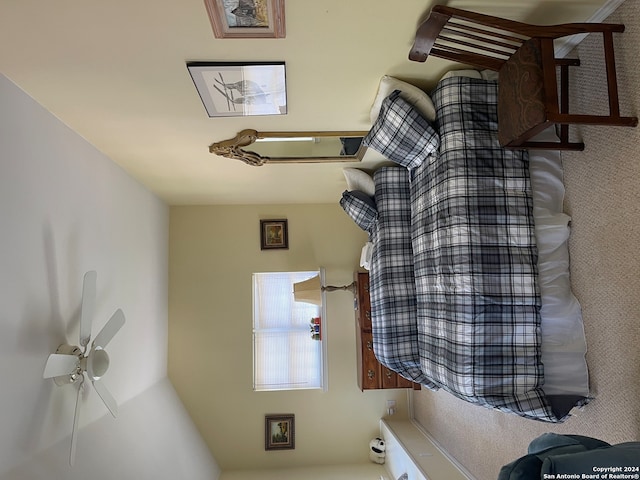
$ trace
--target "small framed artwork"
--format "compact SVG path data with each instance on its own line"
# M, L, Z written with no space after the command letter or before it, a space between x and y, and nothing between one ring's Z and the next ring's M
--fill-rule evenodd
M295 449L295 418L294 414L273 414L269 415L265 415L265 450Z
M208 15L216 38L285 38L285 23L284 0L205 0Z
M202 102L209 117L229 117L263 115L282 115L287 113L285 62L188 62L187 67Z
M260 232L261 248L262 250L273 249L288 249L288 225L286 219L279 219L277 220L260 220Z

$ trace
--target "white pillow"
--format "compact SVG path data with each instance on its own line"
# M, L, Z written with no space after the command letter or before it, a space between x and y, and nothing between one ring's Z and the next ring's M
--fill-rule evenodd
M498 72L490 70L484 70L480 71L476 70L466 69L464 70L453 70L448 72L444 74L441 80L451 77L461 76L480 79L491 80L498 80Z
M489 70L485 70L481 71L482 78L486 80L495 80L497 81L499 77L499 73L497 71Z
M460 76L473 78L480 79L482 78L481 72L477 70L467 69L461 70L453 70L446 73L441 77L441 81L442 80L452 77L458 77Z
M361 251L360 266L367 270L370 270L371 261L372 257L373 245L371 242L367 242L363 247Z
M379 86L378 91L370 112L370 120L373 125L378 117L383 100L396 90L401 90L400 97L409 103L424 117L430 121L434 121L436 115L434 106L430 98L427 93L415 86L387 75L382 77Z
M358 169L352 168L344 168L343 171L347 184L347 189L350 191L361 191L372 197L375 195L375 187L373 179L368 173Z

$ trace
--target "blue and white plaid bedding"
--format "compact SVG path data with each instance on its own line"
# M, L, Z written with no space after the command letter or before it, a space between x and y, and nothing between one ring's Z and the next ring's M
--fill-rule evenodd
M409 181L409 172L406 168L384 167L375 172L374 179L376 187L375 196L378 213L378 220L371 234L373 248L370 269L370 285L375 286L370 293L374 353L380 362L409 380L437 389L421 371L418 347L418 332L416 318L417 304L411 241L411 215Z
M440 135L440 151L412 172L410 183L410 204L403 206L400 197L407 194L398 184L401 174L408 185L409 177L405 169L395 168L403 173L376 173L376 199L380 224L372 236L375 246L370 274L371 311L375 354L383 364L432 389L441 388L466 401L539 420L559 422L565 414L557 415L541 388L544 378L540 354L540 297L537 282L537 252L534 232L533 205L526 152L501 149L497 143L496 82L453 76L439 83L432 95L437 114L436 127Z

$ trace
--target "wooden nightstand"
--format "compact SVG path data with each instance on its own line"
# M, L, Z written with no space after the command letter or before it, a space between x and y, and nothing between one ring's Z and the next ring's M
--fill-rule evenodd
M371 325L369 288L369 277L368 272L357 271L354 275L356 286L355 307L357 354L357 370L358 386L362 390L401 388L408 388L421 389L420 385L412 382L404 378L380 364L376 359L373 349L373 339Z

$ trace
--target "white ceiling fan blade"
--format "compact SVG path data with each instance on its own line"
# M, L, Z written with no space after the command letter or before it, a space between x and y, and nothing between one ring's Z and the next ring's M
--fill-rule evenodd
M44 369L43 378L50 378L72 374L77 370L79 363L79 359L76 355L56 354L51 354L48 358Z
M91 337L92 320L94 315L96 298L96 287L97 273L94 271L89 271L84 275L83 286L81 311L80 334L80 344L83 348L88 345Z
M123 313L121 309L118 309L112 316L95 338L92 345L95 347L100 347L104 348L111 340L124 324L125 322L125 318Z
M100 380L92 382L95 389L98 394L114 418L116 417L118 412L118 406L116 401Z
M70 466L74 466L75 459L77 440L78 425L79 421L80 399L82 391L84 380L84 375L82 379L78 388L75 408L71 439L71 445L69 461Z

